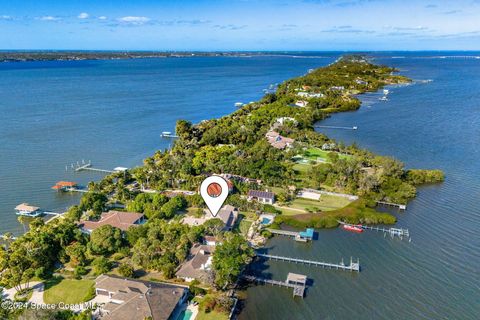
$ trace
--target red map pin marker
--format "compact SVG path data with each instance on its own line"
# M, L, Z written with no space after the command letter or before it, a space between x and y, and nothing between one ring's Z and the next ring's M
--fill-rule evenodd
M222 177L218 176L210 176L203 181L200 188L200 193L211 213L215 217L220 210L228 195L228 185L226 181Z

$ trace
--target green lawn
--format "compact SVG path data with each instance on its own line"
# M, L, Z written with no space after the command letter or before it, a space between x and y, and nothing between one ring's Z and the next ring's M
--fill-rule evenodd
M223 313L215 311L215 310L208 312L210 313L205 313L205 312L200 310L195 320L228 320L228 314Z
M249 213L239 213L237 220L232 230L238 232L244 235L246 235L253 221L247 218L249 218Z
M321 149L317 148L310 148L305 151L304 155L303 155L306 159L315 161L318 158L322 159L323 161L327 161L328 159L328 154L332 152L333 151L325 151ZM352 157L349 155L337 153L338 154L340 159L348 159Z
M69 304L85 302L93 298L94 296L94 281L90 280L78 280L70 279L54 278L45 282L45 290L43 296L45 303L52 304L56 304L62 302Z
M345 207L352 202L346 198L328 195L321 195L319 200L306 199L302 198L297 198L288 204L281 207L283 208L279 208L282 212L283 215L297 215L302 213L295 209L305 210L304 214L310 209L311 211L315 211L319 210L324 211L330 211L339 209Z
M296 198L291 204L291 208L296 208L303 209L316 207L322 210L322 211L326 211L338 209L344 207L350 203L351 201L343 197L340 197L328 195L322 195L318 201L316 200L300 198Z

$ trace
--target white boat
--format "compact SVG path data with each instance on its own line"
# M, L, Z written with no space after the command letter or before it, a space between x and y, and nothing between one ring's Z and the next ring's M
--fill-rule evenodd
M236 102L235 105L235 107L242 107L243 105L243 103L241 102Z
M389 94L389 90L388 89L384 89L383 92L384 95L388 95Z
M170 135L173 133L168 131L164 131L163 130L162 135Z
M378 99L381 101L388 101L388 98L386 96L384 96Z

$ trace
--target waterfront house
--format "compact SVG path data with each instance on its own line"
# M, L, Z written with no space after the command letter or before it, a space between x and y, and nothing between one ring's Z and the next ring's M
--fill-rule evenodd
M223 230L228 231L232 229L237 219L238 215L238 210L234 207L230 205L225 205L218 213L216 217L220 219L224 222L225 226L224 226Z
M99 310L96 315L96 319L109 320L142 320L146 319L159 320L164 320L171 319L179 313L182 304L186 301L188 294L188 288L181 286L164 283L127 279L111 275L101 275L95 279L95 290L97 297L106 302Z
M37 217L43 214L39 207L29 205L28 203L24 203L17 205L15 208L16 214L19 215L33 217Z
M250 201L257 201L266 204L273 204L275 196L273 192L264 191L256 190L249 190L247 196L247 200Z
M324 94L320 93L313 93L302 91L297 93L297 96L304 98L320 98L324 97Z
M209 276L209 272L211 269L213 254L215 247L210 245L194 244L191 249L189 256L186 261L182 264L176 273L176 276L183 279L188 282L190 282L196 279L203 282L207 281Z
M308 105L308 101L303 100L299 100L295 102L295 105L299 107L306 107Z
M144 214L140 213L132 212L109 211L102 213L99 221L82 220L79 222L79 226L84 233L90 233L94 230L104 225L110 225L113 227L119 228L123 231L127 231L129 227L139 225L144 223L145 219Z
M288 148L292 146L295 140L293 139L281 136L278 132L272 130L268 132L267 131L266 136L267 140L273 148L282 149Z

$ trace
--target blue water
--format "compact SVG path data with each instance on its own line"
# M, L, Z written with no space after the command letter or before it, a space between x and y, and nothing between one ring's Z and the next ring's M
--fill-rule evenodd
M0 68L0 220L0 234L9 231L18 233L23 230L12 209L21 202L28 202L49 210L61 210L78 201L79 195L59 194L50 189L58 180L68 180L86 184L90 181L100 179L103 175L85 172L74 174L70 168L70 164L90 160L96 168L111 169L118 166L130 167L141 164L144 158L153 154L155 150L168 148L170 142L159 138L161 131L173 131L177 119L186 119L195 122L221 116L235 111L235 102L247 102L259 99L269 85L303 74L310 68L329 63L335 59L331 57L305 58L283 57L253 57L249 58L215 57L93 61L1 63Z
M384 155L391 155L403 160L408 168L438 168L446 171L445 183L420 188L417 198L409 203L406 213L396 213L399 226L409 229L413 241L385 238L381 234L367 231L359 235L339 230L320 230L318 240L308 244L297 243L284 237L274 237L267 245L271 254L283 255L330 262L349 261L351 256L360 259L362 272L354 274L280 262L257 263L258 274L284 281L289 271L307 275L312 282L306 293L306 298L293 300L291 290L262 286L248 288L248 299L240 319L467 319L478 319L480 312L480 237L479 232L480 222L480 59L437 58L446 53L432 53L421 55L417 53L394 53L406 58L380 58L378 62L396 66L406 75L414 79L434 81L392 89L387 102L378 101L382 94L372 94L362 97L366 103L356 112L337 114L322 122L322 125L358 127L357 131L347 130L322 129L327 135L347 143L356 142L359 146Z
M399 226L409 228L413 242L392 240L371 232L357 234L336 230L321 230L318 239L308 244L295 242L288 238L274 237L267 245L271 253L333 262L348 261L351 256L360 258L362 273L354 274L278 262L263 263L256 266L265 275L283 281L289 271L306 274L312 282L304 299L292 299L291 291L274 287L257 286L248 289L248 299L240 319L476 319L480 311L480 257L479 253L480 183L480 59L439 58L446 54L464 55L465 53L383 53L379 61L397 66L407 75L415 79L432 79L432 82L391 89L388 102L378 102L378 95L370 95L359 111L334 115L322 124L341 126L359 126L357 131L324 130L329 136L387 155L393 155L403 160L408 167L441 168L447 173L446 183L421 188L417 198L409 204L407 212L398 214ZM53 192L50 188L57 180L73 180L82 184L101 178L101 174L65 172L65 166L77 161L91 160L96 167L108 169L118 166L134 166L157 149L168 148L168 142L158 138L161 131L173 131L175 121L181 118L196 122L235 111L234 103L257 100L268 85L305 73L307 69L331 63L336 57L321 58L326 54L315 53L313 57L284 57L155 59L102 61L19 63L0 64L0 220L0 232L23 230L12 210L18 203L26 201L48 209L60 209L78 201L78 196ZM404 58L387 58L394 55Z

